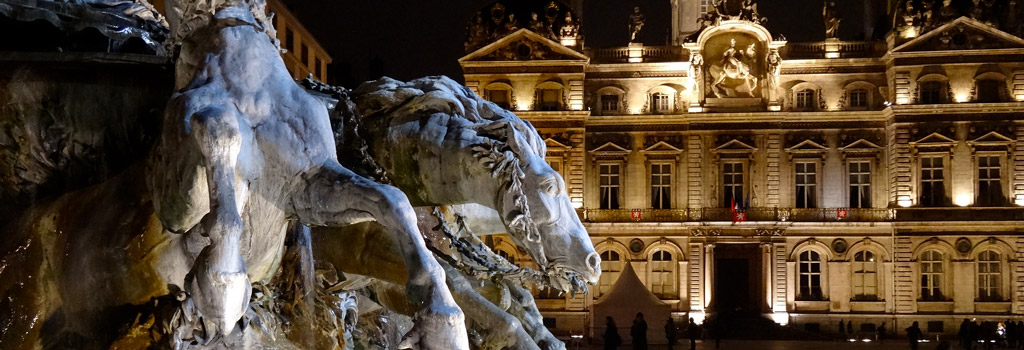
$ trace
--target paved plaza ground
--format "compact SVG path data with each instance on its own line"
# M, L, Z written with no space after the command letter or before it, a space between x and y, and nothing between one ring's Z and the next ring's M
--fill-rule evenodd
M880 343L876 342L867 343L859 342L855 343L832 341L794 341L772 340L759 341L755 340L723 340L719 350L817 350L821 349L828 350L905 350L910 348L905 340L892 339ZM594 350L603 349L600 345L582 346L577 347L567 343L567 350ZM698 341L697 350L715 350L714 341L702 342ZM920 343L918 350L934 350L937 345L934 341L929 343ZM651 345L648 350L667 350L666 345ZM682 343L674 347L675 350L689 350L688 343L684 344ZM632 350L631 345L623 345L618 348L624 350ZM954 340L952 344L954 349L960 349Z

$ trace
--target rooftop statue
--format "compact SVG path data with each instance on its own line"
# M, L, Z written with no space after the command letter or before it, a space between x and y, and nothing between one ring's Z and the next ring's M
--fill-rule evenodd
M563 38L576 38L578 34L579 30L579 24L572 18L572 13L567 11L565 17L564 22L560 30L560 36Z
M640 33L645 23L645 19L643 15L640 11L640 6L635 6L633 13L630 14L629 20L629 24L628 28L630 36L629 42L634 43L639 42L640 38Z
M538 18L538 14L534 12L535 13L531 13L531 19L529 23L529 29L534 32L546 38L553 40L557 40L557 39L550 25L545 21L543 21Z
M828 39L832 39L837 38L839 25L842 18L836 7L835 1L831 0L826 0L823 10L823 17L825 24L825 37Z

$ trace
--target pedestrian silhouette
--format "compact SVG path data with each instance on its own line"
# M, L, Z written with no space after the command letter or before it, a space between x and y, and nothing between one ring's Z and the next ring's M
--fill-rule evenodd
M612 317L608 316L606 318L606 328L604 336L604 350L613 350L617 349L622 342L621 338L618 333L617 327Z
M690 350L696 350L696 339L700 338L702 332L700 328L695 322L693 318L689 318L689 322L687 328L687 336L690 342Z
M846 328L845 324L843 320L839 320L838 326L839 338L844 341L846 334Z
M667 347L669 350L673 349L673 348L677 341L677 329L674 323L674 320L670 317L669 317L664 328L666 338L668 343Z
M910 327L906 328L906 332L910 347L911 350L918 350L918 340L920 340L923 335L921 330L917 321L914 321Z
M635 317L631 330L631 334L633 347L634 350L647 350L647 325L641 312L638 312Z

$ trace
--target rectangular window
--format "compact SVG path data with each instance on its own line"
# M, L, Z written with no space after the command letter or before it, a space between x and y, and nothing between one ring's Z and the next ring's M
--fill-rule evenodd
M849 207L854 208L871 208L871 180L870 161L852 161L848 163L849 173Z
M604 112L619 112L619 95L601 95L601 110Z
M867 94L867 90L863 89L854 89L849 94L849 106L853 109L865 109L868 107Z
M565 178L563 171L563 165L564 161L562 157L546 157L545 159L554 171L556 171L564 180Z
M539 93L539 109L543 111L554 111L561 110L562 104L562 90L558 89L540 89L538 95Z
M650 176L651 190L651 207L655 209L671 209L671 190L672 168L671 164L664 163L662 164L652 164Z
M795 164L795 177L796 195L795 208L816 208L817 186L816 162L799 162Z
M944 92L944 85L942 82L934 81L920 83L920 89L919 96L921 104L940 104L945 100L943 96Z
M797 109L804 110L814 110L815 104L814 94L815 95L814 91L809 89L805 89L797 92L796 99L796 105Z
M942 289L942 281L944 272L943 263L943 258L942 254L933 250L925 252L922 256L919 263L920 271L920 276L921 290L920 292L921 300L932 301L944 300Z
M927 207L936 207L945 205L946 201L944 182L944 156L923 156L920 158L921 170L921 182L920 205Z
M662 299L677 299L678 295L676 294L674 286L675 280L674 276L676 275L674 267L675 263L671 253L661 250L654 252L651 257L651 274L650 289L652 293Z
M669 96L666 94L660 93L652 94L652 114L663 113L667 113L671 112L669 105Z
M294 52L294 35L293 31L289 28L286 28L285 35L285 48L290 51Z
M744 180L743 163L724 163L723 166L722 176L723 200L723 207L728 208L732 205L743 202L744 186Z
M870 251L860 251L855 254L853 266L853 278L854 300L877 300L878 289L877 280L877 264L874 253Z
M510 91L502 89L490 89L485 91L486 99L496 104L500 107L506 109L510 109Z
M619 209L620 175L620 164L599 164L600 190L600 209Z
M977 271L978 279L977 283L978 291L978 300L985 301L1002 301L1003 299L1000 294L1001 278L1000 255L990 249L979 254L977 264Z
M799 267L799 287L800 291L798 296L800 300L822 300L823 296L821 284L822 278L822 274L820 256L817 252L811 251L806 251L800 254Z
M304 43L301 47L301 64L305 66L309 64L308 57L309 59L309 51L308 47Z
M324 80L322 73L322 61L318 58L314 58L314 69L316 78L320 80Z
M995 155L977 155L978 180L977 189L978 190L976 204L980 206L998 206L1005 205L1005 200L1001 183L1001 161L999 156Z

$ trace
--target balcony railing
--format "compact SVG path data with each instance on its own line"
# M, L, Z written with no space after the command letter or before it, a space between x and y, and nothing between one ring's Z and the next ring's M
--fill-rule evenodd
M783 56L788 59L801 59L826 58L826 51L832 51L838 53L838 57L847 58L879 57L883 55L887 49L885 42L865 41L841 41L834 43L818 42L796 43L788 43L782 50ZM828 50L830 46L832 50Z
M885 208L816 208L812 209L790 208L749 208L743 212L743 221L818 222L880 222L893 221L896 216L896 210ZM682 208L678 209L583 209L583 217L585 221L594 222L685 222L708 221L734 221L739 218L728 208Z
M668 62L685 61L689 59L684 48L677 46L643 46L641 56L643 62ZM585 53L596 62L603 63L624 63L629 61L629 47L616 47L612 48L588 49Z

